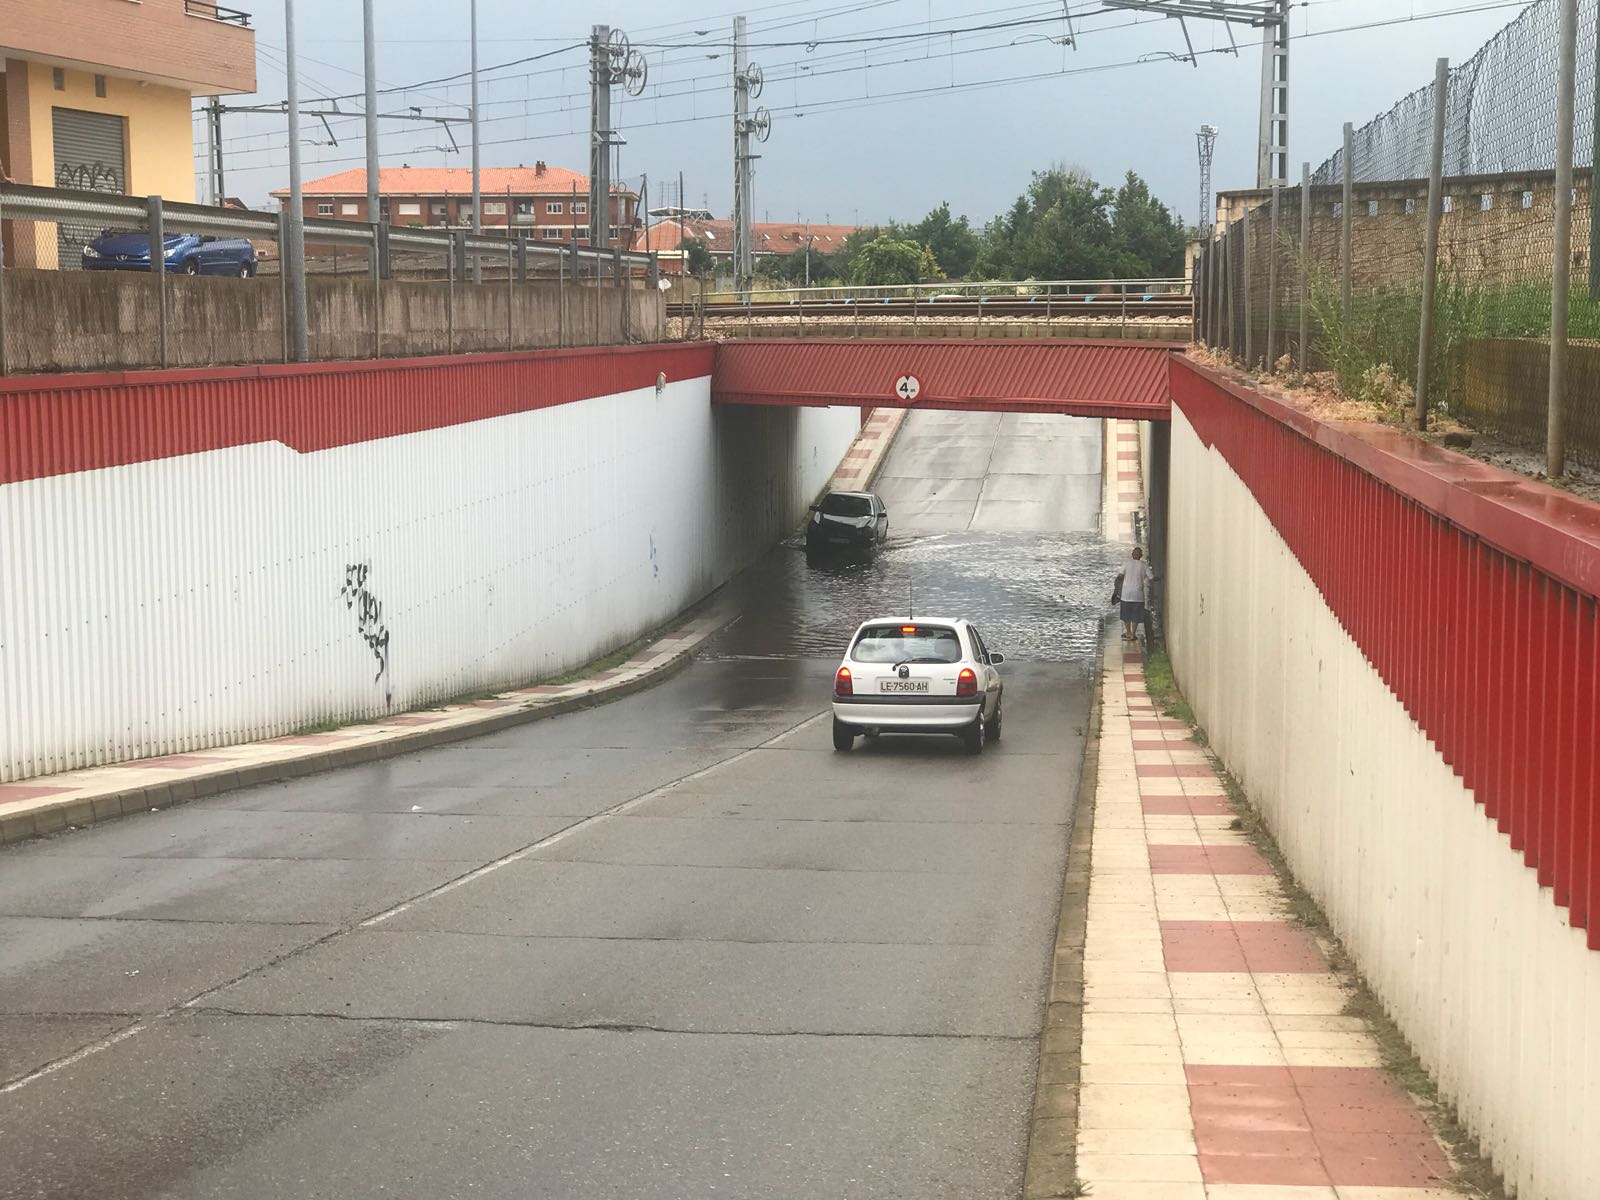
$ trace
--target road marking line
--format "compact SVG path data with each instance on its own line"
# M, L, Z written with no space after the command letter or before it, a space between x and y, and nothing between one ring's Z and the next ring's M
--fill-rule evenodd
M138 1023L101 1039L13 1081L0 1088L0 1096L19 1090L33 1082L74 1064L133 1036L146 1027L144 1023Z
M790 736L831 715L831 710L825 710L757 745L650 791L621 802L564 828L547 837L495 860L360 922L356 927L360 929L374 927L420 904L453 891L504 867L523 860L538 851L559 843L601 821L623 814L640 805L773 746Z

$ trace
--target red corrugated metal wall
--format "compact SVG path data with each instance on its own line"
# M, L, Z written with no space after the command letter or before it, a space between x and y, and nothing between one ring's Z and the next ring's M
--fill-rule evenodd
M1048 412L1099 417L1162 420L1169 418L1168 360L1178 347L1171 343L1128 341L1006 340L778 339L718 343L713 378L713 400L720 403L797 406L866 405L941 409ZM919 396L908 406L895 393L896 380L909 373L922 385Z
M670 383L711 374L713 349L704 343L558 350L384 361L34 377L0 381L0 484L269 441L307 452L652 387L662 374Z
M1424 444L1392 431L1327 425L1174 356L1172 399L1205 444L1218 450L1251 491L1347 633L1517 851L1595 950L1600 950L1600 706L1600 643L1596 598L1600 572L1600 507Z

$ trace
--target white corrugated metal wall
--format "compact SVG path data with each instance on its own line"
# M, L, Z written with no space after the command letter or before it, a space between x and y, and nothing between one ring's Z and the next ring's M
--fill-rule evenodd
M277 735L327 722L344 722L558 674L624 643L698 600L794 525L847 448L859 424L857 409L747 410L711 407L707 377L648 389L304 454L271 442L0 486L0 532L9 566L0 604L0 781Z

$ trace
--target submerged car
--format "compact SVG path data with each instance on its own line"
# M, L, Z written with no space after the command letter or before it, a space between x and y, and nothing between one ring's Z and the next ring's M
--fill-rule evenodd
M220 238L209 235L168 234L163 237L164 269L171 273L220 275L248 278L256 274L258 262L253 244L244 238ZM81 265L86 270L150 271L150 237L146 233L105 231L82 248Z
M836 673L832 701L834 748L848 752L859 735L875 738L881 734L952 734L961 738L970 753L981 753L987 743L1001 737L1003 685L996 667L1004 662L1004 655L989 650L976 627L966 619L884 617L863 623L857 630Z
M806 546L808 553L814 555L830 549L873 549L888 537L888 510L874 492L829 492L820 503L812 506L806 528Z

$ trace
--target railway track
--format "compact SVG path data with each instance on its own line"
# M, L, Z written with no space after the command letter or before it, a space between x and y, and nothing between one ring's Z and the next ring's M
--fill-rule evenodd
M759 301L749 304L709 304L703 309L707 318L775 318L804 316L808 318L846 318L865 317L974 318L978 316L1001 318L1121 319L1127 318L1187 319L1193 314L1191 297L1178 295L1128 296L1125 303L1120 296L988 297L981 301L970 299L919 299L915 302L901 298L824 301ZM676 317L694 315L693 305L668 305L668 314Z

